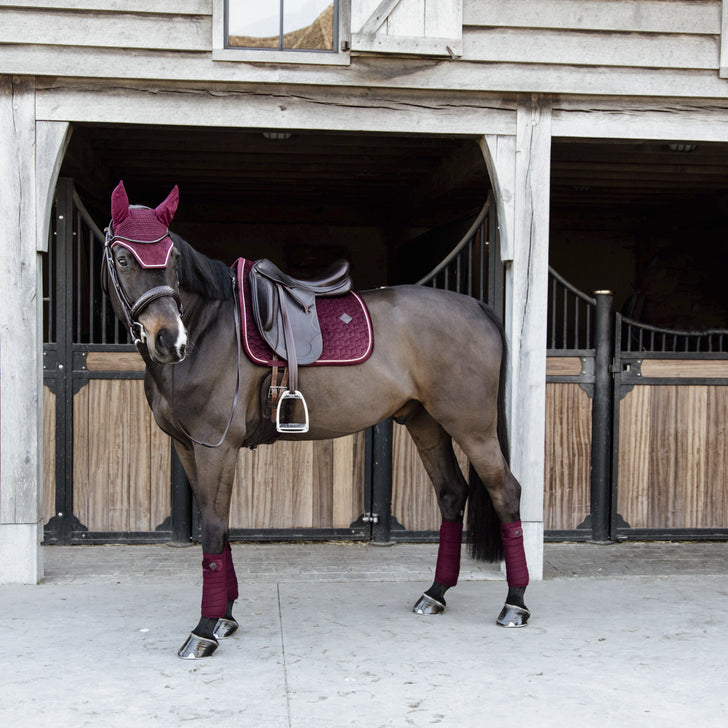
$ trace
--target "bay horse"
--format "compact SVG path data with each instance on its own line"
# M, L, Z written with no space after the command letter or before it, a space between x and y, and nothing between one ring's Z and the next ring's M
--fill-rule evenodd
M471 554L478 560L505 560L508 594L497 624L508 627L526 626L530 614L523 600L528 578L520 516L520 486L508 465L504 412L505 339L503 330L491 309L469 296L420 286L392 286L362 293L373 332L374 346L367 360L354 366L303 366L298 376L309 401L309 431L279 434L281 439L328 439L355 433L391 417L407 427L435 489L442 520L434 581L412 608L419 614L439 614L446 609L445 592L458 581L466 500ZM241 354L239 298L242 281L234 269L206 257L168 229L180 199L177 186L156 209L130 205L122 181L111 194L111 218L105 241L102 283L117 316L127 326L146 365L145 394L159 427L170 435L191 484L200 513L203 578L201 618L177 654L184 659L207 657L239 626L232 613L238 589L229 541L229 511L238 450L249 443L261 420L260 391L269 370ZM463 476L453 450L454 439L469 459L469 481Z

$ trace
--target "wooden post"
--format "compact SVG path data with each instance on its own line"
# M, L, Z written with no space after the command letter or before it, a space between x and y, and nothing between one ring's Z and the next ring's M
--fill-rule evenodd
M509 374L507 404L511 445L511 469L522 485L521 511L529 569L533 578L541 578L543 570L543 505L547 304L550 179L551 105L549 97L534 94L519 96L515 138L500 135L484 137L482 144L496 195L502 259L506 265L506 313L504 322L509 345Z
M40 444L42 440L42 366L41 361L42 301L36 236L35 117L35 83L33 78L1 76L0 81L0 190L0 288L3 292L3 303L0 307L0 407L0 452L2 460L0 477L0 583L36 583L42 576L42 458Z

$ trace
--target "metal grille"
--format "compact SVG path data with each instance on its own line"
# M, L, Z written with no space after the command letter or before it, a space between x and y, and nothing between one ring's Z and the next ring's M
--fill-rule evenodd
M60 209L56 200L53 207L48 252L45 257L43 272L43 289L44 343L53 344L57 342L58 326L68 326L67 321L57 322L58 314L57 299L60 290L58 285L71 285L70 306L72 344L130 344L129 334L115 316L107 298L101 290L100 273L103 254L104 234L91 217L74 190L72 207L67 213ZM66 235L70 232L72 237L70 254L64 264L72 269L63 284L59 284L57 247L56 242L62 226ZM68 222L64 217L70 212L72 219Z
M728 330L684 331L660 328L639 322L623 316L619 316L618 321L621 340L621 352L626 353L643 353L647 352L666 353L728 353Z
M595 350L595 300L575 288L551 268L549 268L549 291L548 304L549 328L547 334L547 347L549 354L591 351Z
M416 283L420 285L426 285L434 288L448 290L468 295L488 304L502 317L504 306L504 276L502 263L499 258L497 228L494 211L491 206L490 195L484 206L462 239L442 262Z

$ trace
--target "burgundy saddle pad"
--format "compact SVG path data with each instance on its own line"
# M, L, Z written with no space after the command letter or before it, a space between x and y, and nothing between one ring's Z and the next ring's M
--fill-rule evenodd
M364 363L373 351L373 332L370 317L364 301L358 294L352 292L342 296L317 298L316 307L323 339L323 350L319 359L309 366L350 365ZM253 363L268 366L282 366L286 363L278 359L259 333L252 313L250 289L248 283L248 273L255 262L240 257L234 264L240 291L241 326L242 342L247 355Z

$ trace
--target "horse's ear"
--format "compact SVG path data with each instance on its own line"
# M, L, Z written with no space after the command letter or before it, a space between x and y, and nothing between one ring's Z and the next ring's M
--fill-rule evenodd
M120 181L112 193L111 200L112 224L116 226L124 221L129 215L129 202L127 194L124 187L123 181Z
M161 203L155 210L157 218L164 224L168 226L172 220L177 209L179 200L179 189L176 184L163 203Z

